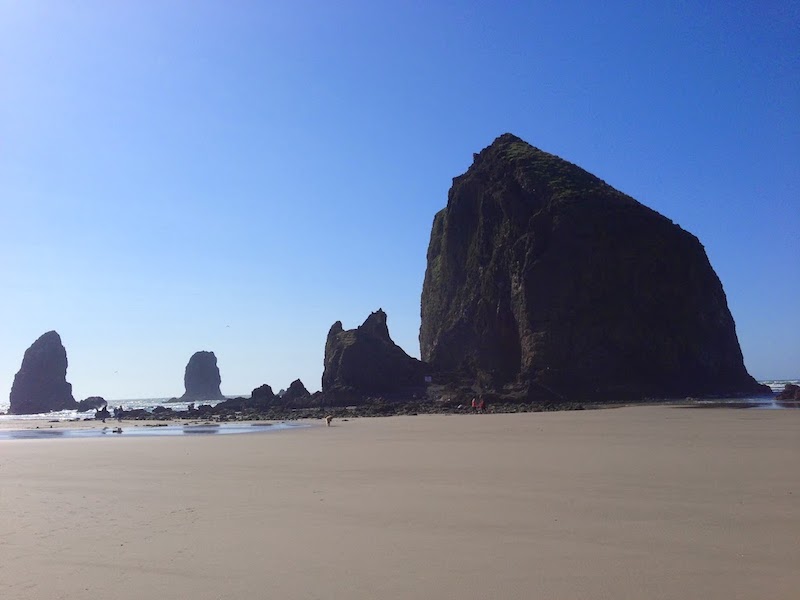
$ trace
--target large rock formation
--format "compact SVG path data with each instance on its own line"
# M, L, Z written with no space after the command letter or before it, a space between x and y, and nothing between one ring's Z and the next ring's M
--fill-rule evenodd
M386 313L380 309L370 315L359 328L344 331L340 320L332 326L328 334L325 348L324 371L322 379L322 387L325 394L340 392L352 393L356 396L381 395L391 395L423 386L426 369L424 364L407 354L390 339Z
M77 404L72 394L72 385L66 381L66 372L68 364L66 351L57 332L49 331L37 339L25 352L20 370L16 375L11 389L9 414L31 414L77 408Z
M669 220L573 164L535 148L511 134L504 134L478 154L466 173L454 179L446 207L434 217L421 302L421 358L454 381L476 382L485 388L532 398L560 399L664 397L694 395L759 393L768 391L747 374L724 291L698 239Z
M199 401L220 400L224 398L220 390L221 378L216 357L213 352L205 351L199 351L192 355L186 367L184 380L185 386L185 392L179 400L184 401Z

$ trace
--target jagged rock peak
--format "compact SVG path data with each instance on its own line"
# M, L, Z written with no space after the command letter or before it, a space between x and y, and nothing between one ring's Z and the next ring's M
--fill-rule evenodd
M264 401L274 401L276 397L271 387L267 384L264 384L252 390L251 395L251 399L255 400Z
M323 392L346 390L356 395L381 394L391 394L410 387L423 385L426 369L420 361L411 357L392 341L388 330L386 313L380 309L368 317L360 327L350 330L343 330L341 322L337 321L330 329L325 347L324 371L322 381Z
M31 414L77 408L77 404L72 394L72 385L65 380L68 364L66 352L59 335L56 331L48 331L39 337L25 352L20 369L16 375L11 389L9 414Z
M293 402L306 397L310 396L310 392L306 388L300 379L296 379L291 383L289 387L283 395L282 400L286 402Z
M378 310L370 314L364 322L359 328L359 330L367 334L386 339L390 339L387 321L387 314L381 309Z
M196 401L219 400L224 398L220 390L221 378L215 354L209 351L197 351L190 359L186 367L184 376L185 392L180 399L184 401Z
M434 216L422 294L420 340L422 359L460 383L558 399L592 397L632 397L764 392L746 371L723 289L698 239L667 219L572 163L538 149L511 134L504 134L476 155L468 171L453 180L446 207Z

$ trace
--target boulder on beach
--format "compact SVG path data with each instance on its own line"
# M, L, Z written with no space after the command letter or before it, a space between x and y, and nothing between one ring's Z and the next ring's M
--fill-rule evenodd
M97 396L92 396L77 402L77 409L79 412L83 412L91 410L96 410L105 407L108 403L104 398Z
M203 401L220 400L224 398L220 390L221 378L215 354L209 351L197 351L190 359L186 367L184 380L185 386L185 393L181 396L180 401Z
M10 395L10 403L9 414L32 414L77 408L77 404L72 394L72 385L65 380L68 364L66 352L58 332L49 331L38 338L25 352L20 369L15 376Z
M787 383L782 391L778 393L775 399L779 401L800 401L800 386L791 383Z
M380 309L373 313L356 329L344 330L341 322L337 321L331 328L326 340L322 388L325 395L341 391L359 396L393 394L424 386L424 379L427 372L426 367L421 361L410 356L392 341L389 334L386 313Z
M434 216L421 299L420 356L437 372L439 380L472 385L506 394L552 401L769 393L747 373L724 290L696 236L577 166L534 147L514 135L504 134L475 156L467 172L453 180L446 207Z

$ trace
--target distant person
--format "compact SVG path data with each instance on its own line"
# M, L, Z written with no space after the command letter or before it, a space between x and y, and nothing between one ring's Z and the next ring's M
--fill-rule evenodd
M477 400L474 396L471 403L471 407L473 412L477 412L478 405Z
M103 424L107 420L105 419L110 417L110 415L106 406L99 410L96 410L95 417L96 420L102 420Z

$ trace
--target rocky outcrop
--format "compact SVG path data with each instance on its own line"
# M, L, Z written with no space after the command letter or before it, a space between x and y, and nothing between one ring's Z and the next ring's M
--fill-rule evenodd
M77 407L78 412L85 412L91 410L95 410L100 409L107 406L107 402L104 398L97 396L92 396L78 402Z
M361 396L394 394L423 386L426 368L422 362L408 355L390 339L386 313L380 309L370 315L360 327L350 330L344 330L341 322L336 322L331 328L327 336L322 383L323 393L327 395L338 392Z
M787 383L782 391L778 393L775 399L779 401L800 401L800 386L795 384Z
M264 384L252 390L250 398L233 398L225 400L214 407L214 413L218 414L230 411L264 411L281 407L309 407L312 397L300 380L295 380L281 396L276 395L268 384Z
M273 402L276 400L276 396L271 388L268 384L264 384L256 388L251 392L251 399L255 401L262 402Z
M217 359L213 352L205 351L200 351L192 355L186 367L184 380L185 386L185 392L179 400L184 401L201 401L220 400L224 398L220 390L221 378L217 363Z
M281 401L286 404L295 404L302 403L303 400L309 399L311 395L300 379L297 379L292 382L287 390L281 397Z
M72 394L72 385L66 381L66 373L68 365L66 351L57 332L49 331L37 339L25 352L20 369L16 375L11 389L9 414L32 414L76 408L77 404Z
M420 356L447 380L467 382L511 395L558 400L590 398L601 399L767 393L746 371L724 290L697 238L662 216L580 168L507 133L477 155L466 173L454 179L446 207L434 217L421 302Z
M227 412L250 411L263 411L268 409L277 405L278 398L268 384L264 384L252 390L250 398L239 397L226 399L210 409L210 414L218 414Z

